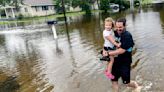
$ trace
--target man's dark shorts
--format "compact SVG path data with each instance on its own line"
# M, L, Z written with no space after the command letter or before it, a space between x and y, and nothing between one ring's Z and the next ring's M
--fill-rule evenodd
M126 63L126 64L125 64L121 63L123 62L122 60L119 62L115 61L112 68L112 73L115 77L115 78L111 80L113 81L119 81L117 80L121 77L124 84L126 84L130 83L130 75L131 65L130 67L131 63L128 64L127 65L126 61L123 63Z

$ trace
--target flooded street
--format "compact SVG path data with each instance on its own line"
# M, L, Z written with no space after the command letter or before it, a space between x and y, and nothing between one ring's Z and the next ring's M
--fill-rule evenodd
M54 38L53 33L49 27L45 24L35 24L39 26L30 26L23 28L4 31L0 31L0 92L112 92L111 87L111 82L105 77L103 73L105 66L99 60L99 56L98 52L101 50L103 43L102 31L103 29L103 21L106 17L110 16L115 19L119 17L126 17L127 21L127 30L131 32L133 36L135 42L135 46L133 55L132 72L132 79L136 81L143 86L142 92L164 92L164 87L163 89L164 81L164 55L164 8L156 9L148 8L150 9L135 10L134 14L127 11L128 12L124 12L113 14L102 14L96 13L90 16L80 16L72 17L68 18L69 23L67 29L64 24L57 24L56 27L58 38L56 41ZM121 87L122 91L120 92L128 92L125 87Z

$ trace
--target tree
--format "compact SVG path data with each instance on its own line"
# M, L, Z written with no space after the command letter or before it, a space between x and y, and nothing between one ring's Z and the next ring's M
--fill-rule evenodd
M19 11L20 5L21 4L23 4L23 0L11 0L11 5L15 6L16 10Z
M62 4L62 0L54 0L54 2L56 6L57 13L63 13L63 9L61 8L63 8ZM65 5L69 5L69 0L63 0L64 4Z
M71 2L71 6L74 7L80 6L82 3L81 4L82 0L72 0Z
M91 14L91 8L89 0L83 0L82 2L81 0L80 6L82 9L82 11L85 11L87 15L88 14Z
M92 4L97 0L64 0L65 5L73 7L77 7L78 6L82 8L82 11L84 11L88 14L92 13L91 12L91 4ZM61 0L54 0L54 1L57 6L56 5L57 11L61 10L62 6L61 4L62 4Z
M109 0L100 0L100 9L103 10L105 11L103 12L107 12L108 11L110 6L109 5Z
M86 12L86 14L91 14L91 5L95 3L97 0L72 0L72 4L70 4L74 7L80 6L82 9L82 10Z
M23 4L23 0L0 0L0 5L4 6L9 5L11 5L16 6L14 7L18 10L19 9L19 5L22 4Z
M11 3L11 0L0 0L0 5L3 6L7 5Z

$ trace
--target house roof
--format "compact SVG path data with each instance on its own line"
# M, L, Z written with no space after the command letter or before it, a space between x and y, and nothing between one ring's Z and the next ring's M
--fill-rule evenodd
M54 0L23 0L23 3L31 6L37 6L50 5L55 5Z

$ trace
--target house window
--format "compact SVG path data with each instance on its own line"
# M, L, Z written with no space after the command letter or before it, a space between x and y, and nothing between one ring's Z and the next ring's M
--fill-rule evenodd
M42 9L43 11L48 10L48 6L42 6Z
M39 7L35 6L35 10L36 12L39 11Z
M24 8L26 13L27 11L28 13L28 9L26 8Z

